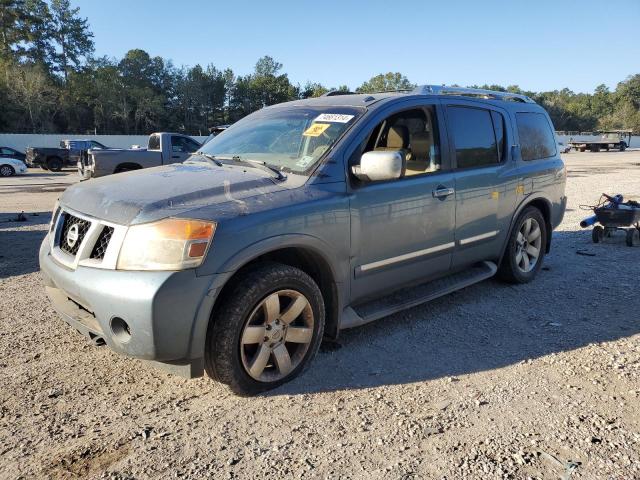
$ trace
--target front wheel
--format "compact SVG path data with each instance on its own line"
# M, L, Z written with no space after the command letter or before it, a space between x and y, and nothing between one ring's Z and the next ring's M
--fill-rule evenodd
M246 273L235 285L215 312L208 331L205 358L205 368L210 377L228 385L238 395L251 395L274 388L293 379L306 369L318 350L324 330L325 311L322 295L317 285L311 277L298 268L276 263L266 263Z
M534 207L527 207L519 216L510 235L498 274L500 278L510 283L527 283L534 279L542 265L545 253L545 242L547 237L546 224L540 211Z
M631 228L626 231L626 245L632 247L640 242L640 229L636 228Z

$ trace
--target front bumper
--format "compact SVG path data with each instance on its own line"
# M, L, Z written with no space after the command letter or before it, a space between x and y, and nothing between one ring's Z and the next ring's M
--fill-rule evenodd
M60 264L51 255L48 234L40 247L39 260L47 292L54 308L67 323L96 343L104 342L114 351L127 356L160 362L160 366L189 378L202 375L203 338L215 298L216 289L211 290L213 276L197 276L194 269L177 272L143 272L108 270L82 266L71 269ZM120 322L119 318L126 322L129 334L123 332Z

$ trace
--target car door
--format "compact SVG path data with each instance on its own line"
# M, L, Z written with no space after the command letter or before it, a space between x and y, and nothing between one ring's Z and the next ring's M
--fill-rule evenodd
M456 247L453 255L452 268L456 270L483 260L497 260L508 231L509 220L515 204L515 196L518 177L515 171L508 146L511 135L510 120L506 111L485 103L452 100L446 102L445 112L456 185L456 222L455 233Z
M424 100L418 103L414 102L382 112L370 122L354 153L350 155L349 167L358 163L363 152L378 149L401 149L408 159L406 174L398 180L363 183L351 176L350 212L351 216L351 269L353 273L351 288L351 301L356 302L416 282L427 280L447 273L450 268L452 251L454 246L455 198L454 174L449 170L448 155L440 155L446 138L442 133L442 114L437 102Z
M190 138L184 136L172 135L171 138L171 161L168 163L182 163L194 152L198 149L200 145Z

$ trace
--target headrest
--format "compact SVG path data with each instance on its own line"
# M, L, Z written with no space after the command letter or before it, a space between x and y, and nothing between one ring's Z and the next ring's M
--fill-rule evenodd
M393 126L389 128L387 136L387 140L386 144L387 148L400 149L406 149L409 144L409 132L407 126Z
M418 158L427 158L430 152L430 148L432 144L430 132L417 132L412 135L411 140L411 150L414 156Z

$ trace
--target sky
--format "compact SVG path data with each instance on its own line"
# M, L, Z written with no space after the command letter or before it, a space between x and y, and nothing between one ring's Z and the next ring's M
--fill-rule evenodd
M129 49L138 48L172 61L176 66L213 65L219 68L230 67L238 75L251 73L258 58L268 54L281 63L292 82L303 84L311 80L332 88L344 84L353 89L376 74L399 71L415 84L482 84L517 85L526 90L541 91L568 88L576 92L590 92L602 82L612 89L629 75L640 73L640 0L512 0L370 1L332 0L313 1L265 0L208 0L72 0L72 5L80 7L80 15L88 18L95 37L96 56L122 57Z

